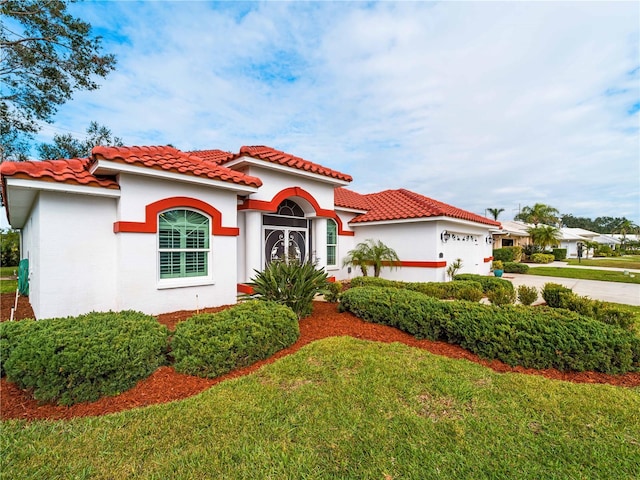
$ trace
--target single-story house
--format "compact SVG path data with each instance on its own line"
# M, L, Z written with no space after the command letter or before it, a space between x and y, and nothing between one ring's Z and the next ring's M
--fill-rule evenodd
M524 246L530 243L530 235L527 230L533 226L533 225L517 221L501 221L501 229L493 231L494 247L496 249L505 247L518 246Z
M89 158L46 161L4 162L0 167L3 198L10 226L21 231L21 255L29 261L30 301L37 319L73 315L94 311L134 309L153 314L235 303L238 292L247 291L246 283L270 262L287 255L315 262L337 280L348 279L360 273L342 265L343 258L358 243L370 238L380 240L396 251L401 260L399 269L383 268L383 277L417 281L445 281L447 264L461 257L463 273L489 274L492 249L491 231L500 227L500 223L404 189L362 195L345 188L352 180L351 176L267 146L242 147L237 154L218 150L184 152L168 146L138 147L115 147L95 146Z

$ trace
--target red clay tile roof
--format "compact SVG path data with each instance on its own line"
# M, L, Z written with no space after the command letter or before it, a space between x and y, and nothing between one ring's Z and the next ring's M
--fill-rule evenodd
M215 149L207 150L191 151L187 153L194 155L206 161L212 162L217 164L221 164L229 160L235 156L233 153Z
M262 182L259 178L250 176L206 160L193 154L186 153L169 146L128 147L95 146L92 151L92 155L95 161L99 156L106 160L178 173L256 187L262 186Z
M444 216L500 227L500 223L470 212L404 189L390 190L377 193L364 195L369 205L368 212L354 218L348 223L355 223L435 217Z
M235 159L244 156L248 156L255 159L263 160L268 162L290 167L329 177L348 182L352 181L352 176L322 166L304 159L272 148L267 146L242 146L238 154L233 157Z
M3 162L0 166L0 173L3 177L7 177L55 182L95 187L99 187L113 189L119 189L117 182L111 177L102 177L93 175L89 171L90 159L70 159L68 160L53 160L37 161L15 162Z
M369 210L370 206L366 196L345 188L342 187L334 189L334 202L335 206L359 210Z

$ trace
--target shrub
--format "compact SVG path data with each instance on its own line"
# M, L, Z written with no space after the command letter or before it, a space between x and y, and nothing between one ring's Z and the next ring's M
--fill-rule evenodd
M258 361L269 357L278 351L291 345L299 338L299 327L297 317L290 308L275 302L252 300L214 314L207 313L196 315L177 325L172 343L172 352L175 359L175 369L180 372L210 378L216 377L237 368L250 365Z
M281 260L272 262L262 271L257 273L255 279L248 283L255 292L249 297L266 301L273 301L290 307L300 319L311 314L313 307L313 300L316 294L324 292L328 284L326 271L317 268L315 264L308 262L303 263L293 260L286 261Z
M115 395L134 386L137 381L148 376L166 361L168 330L153 317L137 312L126 311L122 312L91 313L77 317L51 319L34 322L24 322L25 326L3 327L3 341L9 345L9 354L4 362L7 378L23 389L33 389L33 395L37 400L65 405L96 400L103 396Z
M428 296L441 299L454 299L474 301L479 301L483 296L482 286L479 282L475 281L439 282L409 282L409 283L372 277L357 277L352 280L352 287L367 286L400 288L419 292Z
M454 281L469 281L469 280L477 282L482 286L482 289L485 294L494 289L502 287L504 288L513 290L514 288L512 283L508 280L490 276L485 276L474 274L459 274L454 277Z
M567 255L567 249L565 248L553 248L552 251L553 256L555 261L558 261L566 259Z
M504 271L507 273L515 273L524 274L528 273L530 267L526 264L522 263L510 262L508 262L504 264Z
M0 229L0 265L5 266L18 266L20 258L20 236L19 231L11 229Z
M0 323L0 376L5 376L4 363L10 357L12 352L19 344L23 336L28 333L31 327L36 323L32 318L19 321L6 321Z
M494 305L499 306L514 303L516 298L516 294L513 288L509 289L508 288L500 287L487 292L487 297L490 302Z
M559 308L561 305L561 300L560 295L563 293L572 292L571 289L559 284L549 282L544 285L541 293L544 300L549 307L555 308Z
M504 265L502 261L498 260L494 260L492 263L492 266L493 270L502 270L504 269Z
M640 338L615 326L605 324L569 311L540 307L533 308L520 305L506 305L501 307L465 302L445 302L419 295L415 292L390 288L359 287L350 289L341 296L341 308L367 321L393 326L418 337L455 343L485 358L498 359L511 365L519 365L530 368L557 368L561 370L594 370L609 373L621 373L640 369Z
M523 255L529 258L534 254L543 252L543 248L541 246L532 244L527 244L529 245L524 246L522 252L523 250Z
M544 264L550 263L554 261L555 259L554 255L550 254L542 253L534 253L530 258L533 263Z
M329 282L327 285L326 290L324 297L327 302L333 303L338 302L339 296L342 291L343 286L341 282L337 281L333 282Z
M631 311L627 311L600 301L590 299L587 297L577 295L573 291L559 293L559 307L570 310L585 316L591 317L599 321L626 329L632 329L634 325L634 315Z
M533 304L538 298L538 292L536 287L532 286L520 285L517 289L517 296L520 303L527 306Z
M493 255L493 259L497 261L507 262L511 262L515 261L515 252L513 248L505 247L503 248L494 249L492 253Z

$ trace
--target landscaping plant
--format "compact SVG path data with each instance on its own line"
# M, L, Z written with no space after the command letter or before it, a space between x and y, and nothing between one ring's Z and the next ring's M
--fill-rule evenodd
M4 322L0 331L0 340L3 351L2 365L8 380L15 383L22 389L32 389L34 398L44 402L54 402L64 405L96 400L101 397L118 394L134 386L136 382L148 376L166 361L168 330L153 317L138 312L124 311L120 312L90 313L82 316L34 321Z
M494 305L498 306L510 304L514 303L516 299L516 294L513 288L511 289L500 287L487 292L487 299Z
M260 360L268 358L278 351L291 345L298 339L300 334L297 316L289 307L270 301L251 300L217 313L198 314L177 325L172 342L172 353L175 359L175 369L179 372L203 377L214 378L237 368L250 365Z
M542 307L529 307L521 305L504 305L500 307L466 302L444 302L414 292L392 288L359 287L350 289L342 295L340 309L351 312L364 320L396 327L419 338L442 340L459 345L487 359L498 359L513 366L520 365L529 368L553 368L578 371L591 370L614 374L640 370L640 339L631 332L567 310Z
M477 302L483 297L482 285L478 282L470 280L466 281L446 282L408 282L396 281L372 277L356 277L351 282L352 287L364 286L400 288L419 292L428 296L440 299L450 299L467 300Z
M467 281L469 280L477 282L481 285L484 293L486 294L491 290L499 288L514 289L513 284L508 280L503 279L495 277L486 276L474 274L459 274L454 277L454 281Z
M517 297L520 303L524 305L528 306L534 303L538 298L538 291L536 287L524 285L520 285L517 289Z
M392 268L399 266L399 258L395 250L389 247L379 240L369 239L356 245L355 249L349 251L343 262L343 266L356 266L361 269L363 276L368 276L368 267L371 266L374 268L374 276L379 277L383 266L388 266Z
M334 282L328 282L324 296L324 299L328 302L333 303L338 302L339 296L342 291L343 286L341 282L336 281Z
M504 273L513 273L524 274L528 273L530 267L527 264L514 262L504 262Z
M254 294L250 295L251 298L267 301L273 301L290 307L299 319L311 314L313 307L313 300L316 295L326 291L328 284L326 272L310 262L303 262L293 259L272 261L263 271L256 271L256 277L248 284L253 288Z

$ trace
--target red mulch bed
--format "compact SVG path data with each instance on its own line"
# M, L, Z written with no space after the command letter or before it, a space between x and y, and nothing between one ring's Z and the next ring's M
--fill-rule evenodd
M114 397L106 397L95 402L78 404L68 407L52 405L40 405L26 393L2 378L0 386L0 419L65 419L82 416L94 416L187 398L227 379L249 374L264 365L297 351L303 346L316 340L333 336L350 336L362 339L385 342L401 342L411 346L427 350L432 353L458 359L463 358L480 364L499 372L518 372L578 383L603 383L626 387L640 386L640 373L629 373L622 375L610 375L594 372L561 372L554 369L540 370L511 367L497 360L490 361L484 360L460 347L442 342L419 340L394 328L365 322L348 313L338 313L335 304L315 301L313 315L300 322L301 337L293 346L279 352L270 358L259 362L249 367L239 369L215 379L205 379L178 373L171 367L161 367L148 378L139 382L134 388ZM181 311L159 316L159 321L173 329L177 323L191 316L195 312ZM216 312L224 307L203 310Z

